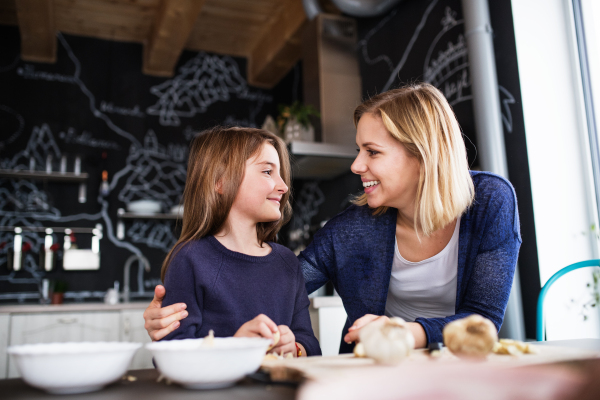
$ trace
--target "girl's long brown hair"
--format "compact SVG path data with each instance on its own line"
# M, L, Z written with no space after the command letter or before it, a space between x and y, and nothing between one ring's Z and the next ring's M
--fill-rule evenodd
M181 236L164 260L160 276L163 282L170 262L174 256L186 243L210 235L214 235L223 229L232 206L244 177L246 160L257 155L265 142L273 145L279 155L280 169L280 176L287 186L291 187L291 171L289 157L285 143L281 139L267 131L260 129L231 127L233 128L216 127L200 133L192 142L188 164L186 183L183 196L184 211ZM282 195L280 203L281 218L277 221L257 223L257 232L259 243L274 241L279 230L291 218L290 190ZM221 189L219 194L217 187Z

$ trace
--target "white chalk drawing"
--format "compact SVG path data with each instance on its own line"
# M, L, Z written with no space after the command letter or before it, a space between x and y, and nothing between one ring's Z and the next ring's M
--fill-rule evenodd
M457 18L458 13L449 7L445 7L443 16L440 22L441 29L430 44L424 61L423 72L423 81L431 83L442 91L449 102L453 106L463 102L472 100L467 46L464 34L464 20ZM390 73L384 86L382 92L389 90L395 82L399 79L399 75L409 56L417 39L427 23L429 17L438 1L434 0L427 7L408 44L402 53L401 59L394 67L390 57L384 53L374 57L370 55L369 44L377 40L376 34L395 17L396 13L391 13L381 20L379 24L369 31L359 43L359 48L365 64L372 65L383 62L388 66ZM514 97L505 87L499 86L499 94L501 101L501 107L502 119L505 130L509 133L513 131L511 105L516 103ZM435 29L429 25L429 29Z
M425 11L410 40L404 52L400 61L396 66L390 75L387 82L384 86L382 91L387 91L398 77L399 73L405 64L416 40L417 40L420 33L424 27L431 12L437 3L437 0L433 0L428 6Z
M500 100L502 104L502 117L505 128L508 133L513 133L513 122L512 115L509 104L515 104L516 102L514 97L507 89L500 85L499 84L500 96Z
M294 199L294 210L293 217L290 224L289 237L290 245L297 252L302 250L308 243L312 229L312 219L318 214L320 205L325 201L325 197L319 186L319 181L309 181L304 183L301 189Z
M392 61L387 55L383 54L379 55L374 58L370 58L368 50L368 44L370 40L373 35L381 30L397 13L397 9L394 9L385 17L372 29L367 33L363 39L358 42L358 48L360 48L364 61L369 65L374 65L380 62L384 62L387 66L390 73L394 70L394 66Z
M140 110L140 106L136 105L132 108L123 107L119 106L115 106L112 102L108 102L102 101L100 105L100 111L111 114L117 114L125 116L131 116L140 118L144 118L146 116L144 112Z
M423 74L423 80L441 89L450 104L454 105L472 99L470 88L468 53L466 42L463 33L465 21L456 19L457 13L450 8L446 7L444 16L441 21L442 29L436 36L430 45L424 61Z
M10 132L2 132L2 137L7 137L7 140L0 140L0 151L8 144L12 143L20 136L23 131L24 127L24 120L22 116L10 107L4 105L0 105L0 124L2 130L6 129L16 122L17 124L14 131Z
M174 223L168 222L161 222L154 220L148 221L136 220L127 231L127 237L131 239L134 243L142 243L149 247L159 249L166 253L174 246L177 240L173 232L174 230Z
M159 124L166 126L180 126L182 118L190 118L197 114L206 112L209 106L219 101L226 102L233 95L240 99L256 102L255 108L251 113L255 116L265 102L272 102L272 96L266 94L259 90L251 91L242 76L235 61L230 57L225 56L211 55L202 52L179 68L177 76L159 85L151 87L150 92L160 99L146 110L147 114L159 116ZM256 121L251 122L256 126Z
M184 145L170 145L166 147L160 145L154 132L150 129L145 137L143 147L131 146L129 155L126 161L126 167L128 176L125 184L118 196L119 200L127 203L134 200L145 199L157 200L163 203L163 206L169 208L179 203L185 185L186 173L185 163L188 153L188 147Z
M247 118L238 118L232 115L227 115L224 120L223 125L228 126L239 126L255 128L257 127L253 119Z
M31 159L35 160L36 169L43 170L45 166L47 156L51 156L55 159L60 159L61 152L48 125L44 124L40 127L34 127L32 133L25 149L17 153L10 159L4 159L0 160L0 167L5 169L30 170L30 163Z
M82 146L98 148L102 149L106 149L119 150L121 147L115 142L102 139L95 138L92 133L85 130L79 134L77 134L76 129L70 126L66 131L61 131L59 134L59 138L63 140L66 143L74 143Z
M76 83L76 77L62 74L55 73L44 71L36 71L35 66L30 64L26 64L22 67L17 68L17 74L22 77L26 79L35 80L42 80L51 82L72 83Z

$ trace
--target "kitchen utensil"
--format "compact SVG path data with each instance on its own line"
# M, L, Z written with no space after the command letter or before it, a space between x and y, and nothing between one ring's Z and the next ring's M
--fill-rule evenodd
M62 343L33 344L10 346L7 351L14 359L19 372L27 384L54 394L63 394L84 393L99 390L104 386L119 379L127 370L136 351L141 347L141 343L113 342L68 342Z
M102 232L102 226L98 223L92 231L93 235L91 249L78 249L73 245L72 232L70 229L65 229L63 262L63 270L98 270L100 267L100 239L103 237Z
M161 212L162 207L160 202L155 200L137 200L127 204L127 210L132 213L139 214L148 214L157 213Z
M271 342L270 340L261 338L248 338L229 337L225 338L214 338L213 346L202 345L205 339L190 339L156 342L146 344L146 348L151 352L158 368L165 377L190 389L212 389L230 386L246 375L254 372L258 369Z
M176 205L172 207L171 207L170 211L172 214L176 214L179 216L183 216L184 210L183 205Z

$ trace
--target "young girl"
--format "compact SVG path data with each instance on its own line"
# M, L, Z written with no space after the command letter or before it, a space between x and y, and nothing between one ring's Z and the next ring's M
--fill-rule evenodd
M162 305L186 303L188 315L177 330L166 336L164 340L205 337L211 329L218 337L237 336L272 338L277 331L281 339L272 351L296 356L321 355L319 344L312 331L308 309L309 302L302 273L296 256L288 249L274 242L277 232L290 217L291 207L289 203L290 166L286 145L277 137L263 130L247 128L214 128L197 136L191 145L184 199L184 216L181 236L166 258L162 268L161 277L167 292Z

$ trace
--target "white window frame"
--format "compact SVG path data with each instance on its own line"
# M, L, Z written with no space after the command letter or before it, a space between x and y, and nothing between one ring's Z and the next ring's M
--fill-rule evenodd
M586 114L572 0L512 0L513 17L530 173L541 286L556 272L569 264L587 259L598 258L598 242L590 228L592 224L598 225L598 215ZM546 336L548 340L570 339L581 337L600 337L600 316L596 312L585 322L571 299L580 302L587 294L585 284L591 281L591 268L573 272L559 280L549 292L546 301Z

